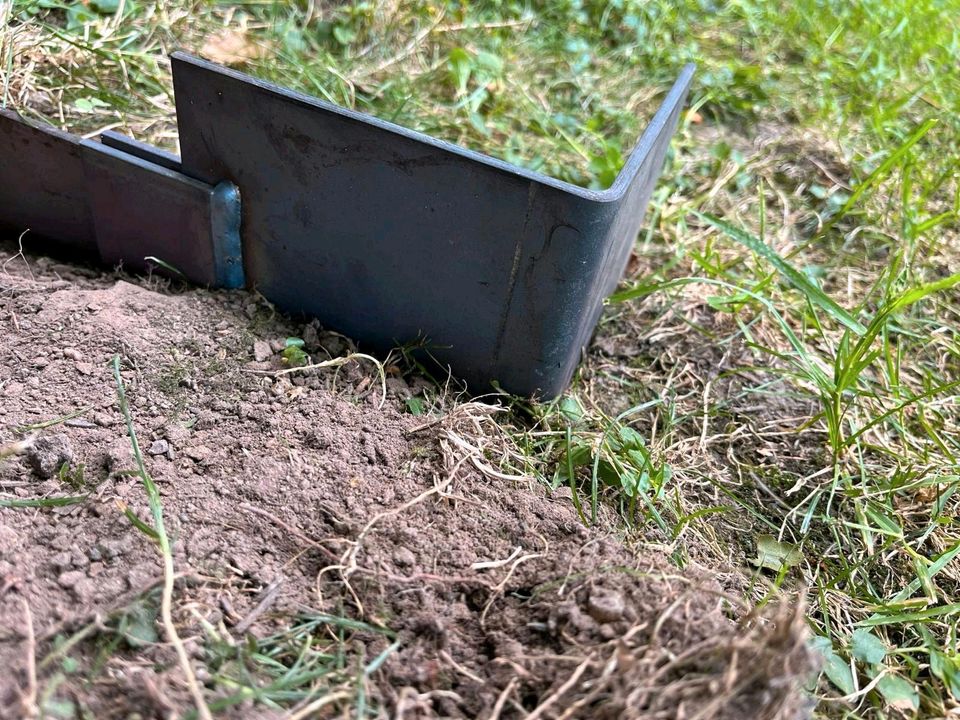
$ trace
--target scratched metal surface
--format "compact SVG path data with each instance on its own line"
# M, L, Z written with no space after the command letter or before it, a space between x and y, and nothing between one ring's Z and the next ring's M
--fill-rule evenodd
M178 269L186 278L198 284L237 288L243 285L239 235L239 193L230 183L210 185L176 172L177 158L115 135L109 145L82 139L47 126L32 125L11 111L0 111L0 224L17 233L29 230L30 235L52 240L79 250L99 254L103 262L139 271L148 267L147 257L155 257Z
M686 96L693 69L686 67L611 188L601 193L583 189L361 114L340 108L177 52L172 57L183 172L209 183L227 179L241 188L243 256L247 281L283 309L317 316L327 325L381 349L426 338L432 355L480 392L495 382L510 392L553 397L566 387L599 317L603 300L622 275Z

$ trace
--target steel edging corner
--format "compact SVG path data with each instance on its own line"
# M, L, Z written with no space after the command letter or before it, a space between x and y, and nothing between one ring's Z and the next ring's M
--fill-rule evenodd
M599 192L574 186L416 132L279 87L179 52L171 56L184 172L208 183L229 180L243 191L242 242L247 281L283 310L317 316L325 324L381 349L426 340L431 355L478 391L495 384L517 394L551 397L563 391L594 328L604 299L620 278L677 123L692 76L692 66L683 71L611 189Z

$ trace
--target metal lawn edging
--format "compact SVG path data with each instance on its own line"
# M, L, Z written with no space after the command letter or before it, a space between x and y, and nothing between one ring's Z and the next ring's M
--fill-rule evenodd
M183 171L208 183L226 179L241 187L243 254L247 280L283 310L317 316L323 323L381 349L425 339L433 356L477 390L495 383L510 392L553 397L566 387L601 312L603 298L614 289L625 267L684 103L693 68L685 68L610 189L598 192L578 187L365 115L296 93L181 53L173 53L172 62Z
M152 162L165 156L127 153L123 142L105 137L106 142L88 141L50 127L30 124L11 111L0 110L0 224L21 232L25 230L77 250L98 254L103 262L139 271L150 267L149 258L157 258L177 270L183 277L197 284L233 288L244 285L240 255L238 190L230 182L207 184L178 172L174 164Z
M685 102L694 67L685 67L609 190L588 190L410 130L276 86L182 53L171 56L182 158L109 132L97 143L27 124L9 112L0 116L0 224L34 228L41 235L97 249L104 260L138 268L149 254L177 267L193 282L232 287L245 283L287 312L308 314L378 350L413 343L479 392L494 384L516 394L549 398L565 390L602 311L603 300L620 280ZM31 176L25 184L4 190L4 184L21 174ZM170 203L179 208L180 222L165 220ZM33 147L20 149L20 136L33 136Z

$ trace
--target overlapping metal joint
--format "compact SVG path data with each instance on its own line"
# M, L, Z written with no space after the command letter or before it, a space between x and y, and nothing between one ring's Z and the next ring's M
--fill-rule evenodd
M694 68L685 67L610 189L599 191L584 189L323 101L278 87L181 53L171 56L182 158L112 133L104 133L98 143L27 123L11 112L0 112L0 223L69 244L97 250L104 261L139 270L156 258L198 284L225 287L253 286L284 311L309 315L377 350L411 343L481 393L493 384L517 394L553 397L566 388L599 317L603 303L622 275L682 109Z
M135 270L145 269L158 260L196 284L233 288L244 286L239 230L239 193L231 182L207 184L181 173L177 158L113 134L104 134L101 142L83 139L46 126L28 123L12 111L0 110L0 224L80 249L98 252L103 262Z

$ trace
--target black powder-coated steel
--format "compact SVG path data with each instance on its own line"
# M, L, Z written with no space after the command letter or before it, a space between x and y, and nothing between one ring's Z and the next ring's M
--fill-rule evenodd
M402 343L419 343L479 392L493 384L519 394L553 397L565 388L601 312L603 299L620 279L681 112L694 69L684 69L610 190L587 190L310 97L294 93L177 52L172 58L183 159L109 131L97 143L27 122L14 113L0 109L0 225L97 253L106 262L142 270L153 256L199 284L239 288L245 281L286 311L306 313L381 350Z
M30 234L52 240L72 248L96 251L92 214L90 210L81 150L83 140L54 128L35 126L26 122L13 111L0 109L0 226L6 226L18 234L28 230Z
M152 264L147 258L157 258L197 284L241 288L243 281L239 234L239 193L231 183L206 184L176 171L176 157L112 134L104 143L82 139L50 127L30 124L11 111L0 110L0 225L56 241L77 250L97 253L104 262L134 270L144 270Z
M601 312L603 298L611 292L622 275L683 106L694 68L685 68L610 189L600 192L584 189L325 102L266 83L179 52L172 57L183 172L211 185L226 179L241 188L243 257L247 282L284 310L317 316L325 324L379 348L425 340L431 354L479 392L494 383L514 393L552 398L566 387Z

